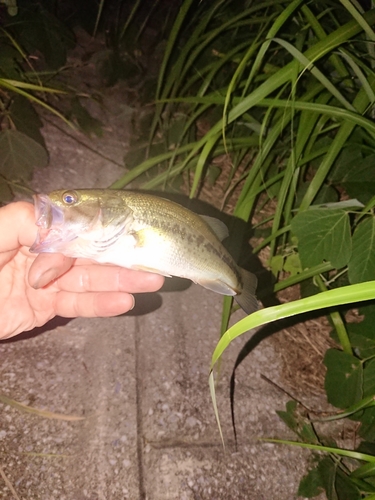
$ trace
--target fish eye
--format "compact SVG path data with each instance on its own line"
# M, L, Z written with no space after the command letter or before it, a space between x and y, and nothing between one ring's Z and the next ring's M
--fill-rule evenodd
M76 192L72 191L68 191L64 193L63 192L62 198L63 202L68 205L71 205L77 202L78 200L78 196Z

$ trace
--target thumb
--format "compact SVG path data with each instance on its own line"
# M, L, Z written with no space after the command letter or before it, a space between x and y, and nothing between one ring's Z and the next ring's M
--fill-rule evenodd
M59 277L70 269L74 263L75 259L61 255L63 254L54 254L44 253L37 256L30 268L28 278L29 283L33 288L38 289L47 285Z

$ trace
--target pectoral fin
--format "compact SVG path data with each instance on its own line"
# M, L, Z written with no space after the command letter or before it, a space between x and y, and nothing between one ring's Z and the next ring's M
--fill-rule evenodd
M133 211L128 207L122 207L122 210L117 206L109 205L107 206L102 206L98 214L98 219L103 227L115 226L115 228L122 227L128 227L134 222Z

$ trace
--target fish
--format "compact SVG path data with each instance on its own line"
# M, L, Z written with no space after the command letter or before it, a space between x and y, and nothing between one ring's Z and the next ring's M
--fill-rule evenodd
M169 277L175 276L188 279L210 290L223 295L232 296L246 313L250 314L259 308L256 297L257 279L255 275L237 265L233 258L221 242L229 235L226 225L220 220L196 213L170 200L146 193L123 190L99 189L54 190L48 194L35 194L34 199L36 223L38 230L36 239L29 251L33 253L61 253L69 257L90 259L100 263L116 265L130 269L147 271Z

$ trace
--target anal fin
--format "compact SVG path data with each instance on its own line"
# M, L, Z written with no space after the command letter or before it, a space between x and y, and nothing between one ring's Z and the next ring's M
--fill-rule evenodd
M200 285L205 288L217 293L224 295L234 296L236 295L236 291L231 288L225 283L223 281L217 280L205 280L201 279L199 280L194 280L194 282Z

